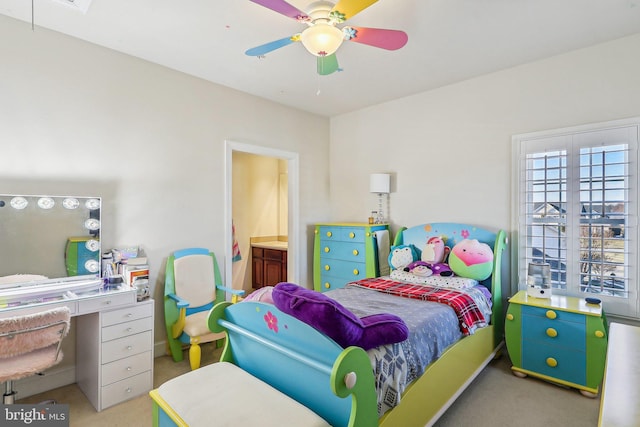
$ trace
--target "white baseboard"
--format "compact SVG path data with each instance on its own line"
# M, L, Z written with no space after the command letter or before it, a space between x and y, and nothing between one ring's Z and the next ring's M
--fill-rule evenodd
M24 378L14 382L13 388L16 393L16 400L24 398L50 390L71 384L76 383L76 376L75 365L62 368L53 368L47 371L42 375L36 375Z
M167 351L167 343L166 341L162 341L160 342L155 342L154 345L154 357L160 357L168 354Z
M14 382L14 389L17 393L16 400L24 398L50 390L72 384L76 382L76 375L75 366L68 366L63 368L53 368L45 372L44 375L34 375ZM154 344L154 357L159 357L167 354L166 347L166 341L162 341Z

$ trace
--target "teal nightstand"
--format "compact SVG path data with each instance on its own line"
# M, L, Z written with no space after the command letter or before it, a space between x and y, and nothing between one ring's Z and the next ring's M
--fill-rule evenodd
M550 298L535 298L527 295L526 291L520 291L510 299L505 322L505 339L509 355L513 364L512 371L519 376L529 375L579 389L584 396L595 397L603 377L607 345L607 331L606 318L601 305L589 304L582 298L559 296L554 295Z

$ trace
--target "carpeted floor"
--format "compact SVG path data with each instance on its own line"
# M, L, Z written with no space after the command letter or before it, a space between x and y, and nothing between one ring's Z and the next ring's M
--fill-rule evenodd
M522 427L569 427L573 426L588 427L597 425L600 400L583 397L578 391L558 386L532 378L518 378L511 374L509 357L505 354L490 364L457 400L435 425L437 427L494 427L501 426ZM39 402L45 399L55 399L60 402L70 404L70 427L112 427L151 426L151 398L146 394L98 413L84 396L77 386L73 384L20 400L16 403L30 403ZM169 356L155 358L154 377L154 386L156 387L173 377L189 371L188 359L176 364ZM211 344L205 344L202 351L203 365L219 360L220 349L214 349Z

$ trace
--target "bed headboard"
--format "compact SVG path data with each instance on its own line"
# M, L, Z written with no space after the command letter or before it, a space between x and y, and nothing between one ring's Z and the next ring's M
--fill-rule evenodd
M501 336L496 336L497 343L502 339L503 319L502 285L501 281L502 255L506 247L507 241L506 231L502 230L495 232L473 225L457 223L438 223L434 222L419 225L408 228L404 227L400 229L394 240L394 245L405 245L412 244L421 250L430 237L444 237L445 245L451 248L463 239L475 239L490 246L494 254L492 275L481 283L491 291L493 304L491 323L496 326L495 331Z

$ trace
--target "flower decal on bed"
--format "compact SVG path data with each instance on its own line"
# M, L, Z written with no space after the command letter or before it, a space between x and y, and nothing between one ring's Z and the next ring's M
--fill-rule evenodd
M266 322L268 328L272 330L276 333L278 333L278 320L276 316L270 311L268 311L268 313L264 316L265 324Z
M460 233L463 238L463 239L467 239L468 238L470 234L468 230L466 229L461 230L461 233Z

